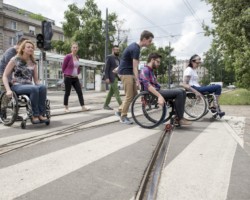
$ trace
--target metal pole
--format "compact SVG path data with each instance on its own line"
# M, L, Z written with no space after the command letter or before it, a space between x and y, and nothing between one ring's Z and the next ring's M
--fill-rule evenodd
M108 46L109 39L109 35L108 31L109 33L108 20L108 8L106 8L106 13L105 28L105 60L108 54Z
M168 73L168 89L170 89L171 79L170 66L171 68L170 64L171 65L170 59L171 57L170 52L171 54L170 48L171 50L171 45L169 41L169 60Z
M105 34L106 32L105 37L105 57L104 59L106 63L106 58L109 53L108 50L109 36L109 32L108 17L108 8L106 8L106 14L105 29ZM105 86L106 84L106 90L108 90L108 85L106 82Z
M40 53L40 57L39 62L40 60L39 71L39 79L43 85L44 83L44 74L43 59L43 52L41 49Z

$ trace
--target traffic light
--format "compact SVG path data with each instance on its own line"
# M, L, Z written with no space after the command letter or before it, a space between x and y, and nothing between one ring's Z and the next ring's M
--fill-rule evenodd
M51 40L53 35L52 25L51 22L45 21L43 21L42 24L42 33L44 37L44 43L43 48L46 52L46 50L50 50L52 48L51 44Z
M37 43L35 44L37 44L37 48L42 49L44 48L44 38L43 34L37 34L36 39L37 39Z

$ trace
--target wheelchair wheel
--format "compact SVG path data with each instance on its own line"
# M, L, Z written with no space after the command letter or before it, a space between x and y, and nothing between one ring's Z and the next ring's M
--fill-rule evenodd
M146 91L144 91L136 95L136 96L133 100L131 110L132 116L135 122L140 126L144 128L154 128L156 127L163 122L164 119L166 114L166 106L161 107L163 106L158 105L158 101L157 97L153 95Z
M200 118L204 116L207 110L207 103L204 97L196 98L195 94L193 93L187 93L186 98L186 100L184 110L184 118L191 121L199 120Z
M21 127L22 129L26 129L26 121L22 121L21 123Z
M18 100L15 92L13 92L13 95L10 99L6 94L6 92L3 92L0 97L0 104L1 116L0 118L3 124L7 126L11 126L16 120L18 115Z
M46 103L46 116L49 120L51 118L50 109L50 102L47 98Z

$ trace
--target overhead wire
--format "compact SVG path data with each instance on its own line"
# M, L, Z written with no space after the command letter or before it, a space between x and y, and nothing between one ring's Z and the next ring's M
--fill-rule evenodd
M183 1L185 5L188 9L194 18L196 20L198 24L202 26L202 22L198 16L197 17L196 13L188 1L189 0L183 0Z
M139 11L134 8L126 2L123 0L117 0L126 7L131 10L135 13L141 17L145 20L148 21L148 22L156 27L158 27L162 32L166 33L170 36L172 35L160 26L155 24L154 22L144 15Z

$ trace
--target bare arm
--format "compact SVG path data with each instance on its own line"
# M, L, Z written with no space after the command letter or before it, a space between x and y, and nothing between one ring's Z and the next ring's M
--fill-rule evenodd
M34 77L34 82L36 85L40 83L40 82L38 78L38 72L37 65L35 65L34 70L34 74L33 79Z
M14 61L11 60L6 67L4 73L3 72L3 76L2 80L3 78L3 83L5 87L7 96L11 96L12 94L12 92L9 85L9 81L8 78L10 74L11 74L13 70L15 65Z
M133 59L133 72L136 80L137 86L139 86L139 82L138 71L139 60Z

